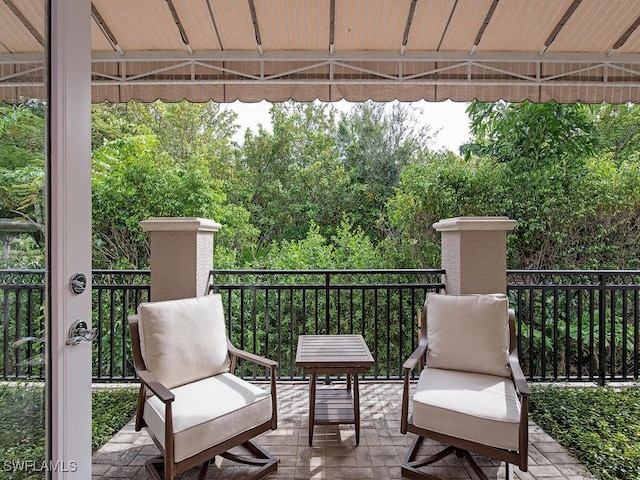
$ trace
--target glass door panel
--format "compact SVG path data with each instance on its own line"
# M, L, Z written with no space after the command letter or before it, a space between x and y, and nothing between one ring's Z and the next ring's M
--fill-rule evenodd
M3 24L0 34L0 45L11 51L0 66L0 150L0 336L3 353L0 382L0 479L43 479L55 466L48 461L47 436L47 390L46 333L48 329L46 312L46 207L45 200L46 168L47 110L48 100L44 81L47 7L46 2L22 2L8 1L1 4ZM30 76L38 81L28 83L23 80ZM11 68L15 76L5 76ZM26 51L17 54L13 50Z

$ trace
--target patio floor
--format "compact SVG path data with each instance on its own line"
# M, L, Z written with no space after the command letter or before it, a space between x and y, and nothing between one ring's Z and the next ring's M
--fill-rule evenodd
M279 469L268 479L345 479L374 480L401 479L400 466L408 447L414 438L413 434L401 435L399 425L402 382L378 383L360 382L361 412L361 432L360 445L356 447L354 427L350 425L330 426L316 426L312 448L308 444L308 383L278 383L278 429L261 435L256 442L280 460ZM158 450L145 432L135 432L132 420L93 456L93 480L123 479L144 480L148 479L144 466L146 460L158 455ZM525 473L513 466L514 478L531 480L540 479L562 479L567 480L594 479L584 468L548 435L535 425L530 424L529 471ZM431 468L431 473L444 479L477 479L466 463L460 461L453 455ZM248 467L238 466L224 459L220 468L210 467L207 478L241 479L245 477ZM489 479L499 479L505 476L504 466L484 458L478 458L478 462ZM183 480L191 480L197 478L197 470L185 472ZM425 448L433 448L439 444L433 442Z

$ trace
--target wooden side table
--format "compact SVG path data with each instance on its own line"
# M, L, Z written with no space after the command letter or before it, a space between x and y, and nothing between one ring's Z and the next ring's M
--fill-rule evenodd
M312 446L314 425L343 424L355 424L356 444L359 445L360 431L359 385L358 375L365 373L368 368L374 365L374 360L362 336L358 335L299 335L296 359L296 366L302 366L305 373L310 375L309 420L309 445ZM346 389L316 389L316 382L318 374L346 374L347 380Z

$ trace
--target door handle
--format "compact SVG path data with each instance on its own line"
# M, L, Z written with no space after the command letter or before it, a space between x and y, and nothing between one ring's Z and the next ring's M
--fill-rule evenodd
M96 338L99 332L99 329L88 328L87 323L81 320L76 320L71 326L69 330L69 337L65 344L68 346L73 345L77 345L85 341L89 342Z

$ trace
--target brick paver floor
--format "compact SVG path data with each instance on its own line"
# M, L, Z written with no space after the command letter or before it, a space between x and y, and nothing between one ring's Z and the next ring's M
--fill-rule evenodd
M361 437L359 446L355 447L355 433L352 425L328 426L316 426L312 448L308 444L308 385L304 383L278 383L278 429L262 434L256 442L280 460L277 474L272 474L268 479L342 479L377 480L400 479L400 466L408 447L414 438L412 434L402 435L400 431L401 383L376 383L362 382L360 394L361 402ZM146 460L158 455L158 450L145 432L135 432L132 420L93 456L93 480L129 479L148 480L144 465ZM529 472L522 472L516 467L512 467L513 477L526 480L571 480L594 479L584 468L548 435L535 425L530 424ZM452 455L430 468L430 473L445 479L477 479L466 463ZM243 479L250 467L238 466L224 459L220 468L211 465L206 479ZM489 479L506 478L504 465L479 456L477 460ZM197 470L184 473L183 480L196 480ZM439 449L439 445L434 442L425 442L428 449Z

